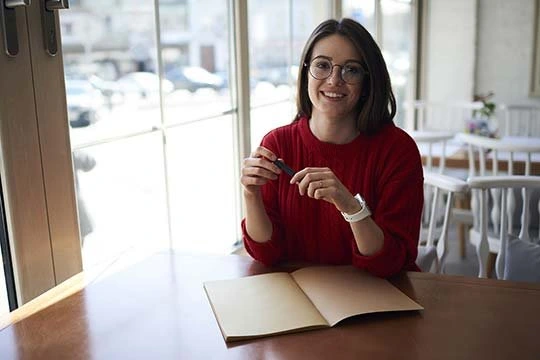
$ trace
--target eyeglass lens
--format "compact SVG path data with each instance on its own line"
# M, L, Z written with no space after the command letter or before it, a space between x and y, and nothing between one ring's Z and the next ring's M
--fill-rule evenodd
M339 67L341 71L341 78L347 83L351 84L355 84L361 82L365 73L363 68L359 63L351 61L346 62L344 65L333 65L329 59L323 58L316 58L311 61L309 68L310 73L315 79L322 80L326 79L331 76L334 67Z

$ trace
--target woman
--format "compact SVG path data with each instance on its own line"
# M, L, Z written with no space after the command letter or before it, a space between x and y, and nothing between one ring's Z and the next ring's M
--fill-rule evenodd
M264 137L261 144L243 163L241 179L246 210L246 216L242 223L245 248L252 257L268 265L286 261L298 261L325 264L351 264L381 277L387 277L404 270L419 270L415 264L423 199L423 176L421 160L416 144L407 134L393 124L396 106L387 69L379 48L365 28L352 19L326 20L316 28L308 40L302 54L297 99L298 116L291 124L273 130ZM273 162L279 158L297 172L291 177Z

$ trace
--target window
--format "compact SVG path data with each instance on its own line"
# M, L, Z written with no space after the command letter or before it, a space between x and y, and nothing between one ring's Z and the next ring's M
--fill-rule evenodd
M413 43L413 32L414 28L413 17L413 6L412 1L404 0L343 0L343 15L354 19L362 24L374 37L382 51L390 76L397 104L397 111L395 122L398 126L405 127L406 113L405 104L413 98L414 94L412 82L414 78L411 67L411 57L415 47Z
M236 63L231 22L231 4L246 6L245 2L212 0L128 0L72 0L69 11L59 12L70 139L84 266L106 265L129 253L143 253L169 247L191 252L229 252L239 239L240 202L238 177L239 157L235 151L239 101L249 101L251 120L250 147L256 147L265 133L277 126L290 123L296 112L295 89L301 51L308 36L317 24L332 16L332 10L341 8L332 0L248 0L250 99L237 99L233 85L237 78L247 76L231 71ZM407 12L396 12L394 8L411 7L404 1L348 1L343 1L343 14L359 20L373 33L378 30L385 55L397 57L405 48L405 34L399 42L392 34L407 31ZM392 77L403 75L406 64L388 60ZM40 28L40 20L35 20L36 28ZM46 139L49 143L59 139Z
M268 2L263 0L250 0L248 3L250 36L249 40L250 48L251 112L251 140L252 148L256 147L267 132L274 128L291 122L296 114L295 95L297 77L300 58L304 44L316 25L330 17L331 2L327 0L310 1L302 0L292 2L285 0Z

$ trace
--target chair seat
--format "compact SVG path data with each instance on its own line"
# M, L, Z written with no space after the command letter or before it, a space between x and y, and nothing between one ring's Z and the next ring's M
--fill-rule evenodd
M532 248L538 246L535 232L530 220L530 207L538 208L538 203L530 204L531 192L540 189L540 176L522 175L506 175L504 176L487 176L469 177L468 183L473 193L473 197L478 205L478 209L475 213L474 227L469 233L470 242L475 246L479 262L479 277L486 277L490 275L492 263L489 261L490 253L497 254L495 265L496 276L500 279L504 278L504 272L506 267L505 260L506 254L509 250L508 241L508 234L519 234L519 244L524 243ZM508 207L510 203L515 205L516 201L510 201L517 196L522 196L523 200L520 207L521 219L518 224L509 221L517 209ZM535 261L527 261L522 255L513 258L510 268L516 269L520 276L527 272L515 265L535 264ZM514 194L514 189L522 189Z
M509 235L507 246L507 251L505 257L505 263L503 279L507 280L533 282L540 283L540 245L534 243L523 241L513 235Z
M421 270L425 272L429 272L437 256L436 246L418 246L418 253L416 263Z
M437 273L444 272L444 262L447 254L448 244L448 233L449 225L452 220L452 208L454 204L454 198L456 194L464 194L468 188L467 183L462 180L437 173L426 171L424 173L424 186L425 199L428 200L425 205L422 217L417 259L416 260L417 265L424 271L433 271ZM444 201L444 205L438 203Z
M492 253L498 253L500 249L501 243L499 236L494 234L488 234L488 238L489 250ZM480 241L480 233L473 228L471 228L469 234L469 239L471 244L476 247ZM535 237L531 237L531 243L535 244L539 240ZM509 236L514 236L513 234Z

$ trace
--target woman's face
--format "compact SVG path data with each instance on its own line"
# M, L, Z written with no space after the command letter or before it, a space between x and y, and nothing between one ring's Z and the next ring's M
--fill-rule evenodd
M359 70L360 62L362 59L359 53L347 38L338 34L332 34L320 40L314 45L310 62L315 59L318 69L323 69L332 66L332 73L327 79L318 80L308 73L308 93L310 100L313 105L312 113L312 117L325 117L329 119L341 119L341 120L354 118L355 114L355 109L360 97L362 89L362 81L355 84L350 84L344 81L341 74L342 73L343 65L347 64L346 71L353 72ZM318 59L323 59L323 62L317 63ZM312 72L317 69L312 67Z

